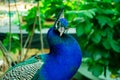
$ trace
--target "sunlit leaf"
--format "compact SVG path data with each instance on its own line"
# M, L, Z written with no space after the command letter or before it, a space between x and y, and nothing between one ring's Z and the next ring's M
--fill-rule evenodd
M92 9L84 11L84 15L85 15L90 18L93 18L95 15L94 9Z
M102 53L98 50L97 50L93 53L93 57L95 61L96 61L102 58Z
M90 13L86 11L85 10L84 15L90 18L93 18L93 15Z
M94 9L89 9L91 10L86 10L74 11L68 11L67 14L75 14L79 16L85 16L89 18L93 18L95 16L95 12Z
M73 19L75 20L73 21L77 21L78 23L81 22L81 23L84 22L85 22L85 21L84 17L78 17Z
M19 40L19 36L17 35L13 35L12 38L16 40Z

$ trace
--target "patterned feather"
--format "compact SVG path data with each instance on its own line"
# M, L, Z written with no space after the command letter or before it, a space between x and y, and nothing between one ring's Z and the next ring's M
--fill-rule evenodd
M14 66L9 69L3 76L0 80L31 80L37 71L39 68L40 70L40 68L43 64L43 62L39 59L35 58L37 57L33 57L29 59Z

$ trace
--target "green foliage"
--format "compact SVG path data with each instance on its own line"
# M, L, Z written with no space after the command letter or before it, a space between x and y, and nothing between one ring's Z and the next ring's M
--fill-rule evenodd
M20 45L19 36L16 34L12 34L11 37L11 42L12 40L11 47L11 51L14 53L16 53L16 50L20 49ZM10 44L9 39L10 34L9 33L5 36L7 37L3 40L3 44L8 50L9 47L9 42Z
M103 69L102 65L94 65L90 66L88 70L92 72L94 74L92 75L98 76L102 74Z
M36 12L37 7L35 7L31 8L28 12L27 16L25 16L25 18L26 24L24 24L22 25L22 29L26 29L26 32L27 30L30 34L32 32L34 23L35 22ZM39 29L39 25L38 18L37 16L37 20L35 24L35 29ZM41 22L43 26L44 19L44 15L41 15L39 14L41 18ZM41 14L45 14L44 13L41 9L40 12Z
M61 9L62 8L64 7L63 1L61 0L55 0L57 1L51 0L42 0L44 1L40 1L40 7L39 5L40 12L39 16L40 14L41 24L43 28L48 26L44 25L45 21L54 21L56 19L57 15ZM30 32L29 33L33 30L34 21L35 23L36 11L37 7L36 6L32 8L28 11L28 12L27 16L25 18L26 24L24 24L23 23L22 28L27 30L26 31ZM35 24L35 29L38 29L39 30L38 18L37 16L37 20ZM71 8L70 7L66 5L65 7ZM55 5L52 5L53 4Z
M81 4L78 5L78 9L76 10L72 10L67 12L68 16L71 16L72 22L71 20L70 26L75 27L76 27L76 31L78 36L79 36L79 42L83 51L83 56L88 58L87 59L87 60L83 62L88 63L89 67L89 72L90 70L93 74L93 75L97 76L101 75L102 72L106 73L104 69L104 67L108 67L109 70L114 74L118 74L118 70L120 70L120 66L119 62L120 56L119 58L120 52L120 29L118 28L120 24L120 8L119 10L120 4L119 6L120 2L119 0L85 0L82 2L81 0ZM73 17L70 15L74 15Z

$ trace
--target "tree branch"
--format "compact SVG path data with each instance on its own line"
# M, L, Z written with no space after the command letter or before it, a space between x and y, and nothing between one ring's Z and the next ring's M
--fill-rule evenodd
M34 33L37 20L37 16L38 6L36 9L36 13L34 22L32 31L30 37L30 39L28 45L27 50L24 56L23 60L25 60L27 57L27 55L29 51L29 49L31 45Z
M19 12L17 8L16 1L17 0L14 0L15 4L16 11L18 16L19 25L20 29L20 48L19 55L18 62L21 62L22 58L23 50L22 49L23 37L22 39L23 36L21 28L21 24Z
M13 60L9 54L7 53L9 53L5 47L3 45L1 41L0 42L0 48L2 52L4 57L5 57L6 63L7 61L9 68L11 65L11 63Z
M42 28L40 14L41 16L40 12L39 3L39 0L37 4L38 10L38 18L39 24L40 34L40 38L41 48L41 52L44 53L44 45L43 41Z
M10 33L9 38L9 52L11 52L11 41L12 43L11 34L12 36L11 29L11 19L10 6L10 0L8 0L9 2L8 6L9 8L9 35Z

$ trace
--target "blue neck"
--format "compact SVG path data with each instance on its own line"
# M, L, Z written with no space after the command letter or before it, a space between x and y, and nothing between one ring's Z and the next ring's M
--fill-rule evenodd
M80 65L81 61L81 57L82 57L80 48L76 40L71 36L67 34L64 34L61 38L59 35L55 34L55 31L53 31L52 27L48 33L48 42L50 46L50 52L46 59L45 63L42 68L40 74L42 74L41 77L42 77L46 80L70 80L71 78L76 72Z

